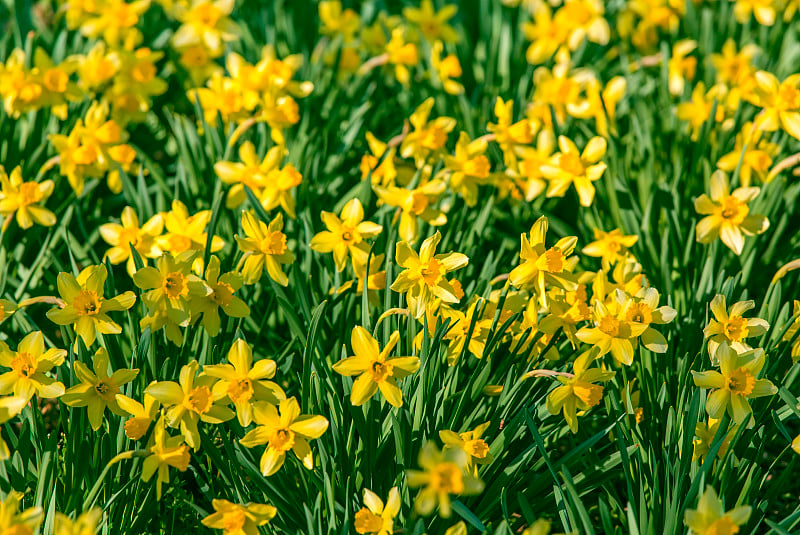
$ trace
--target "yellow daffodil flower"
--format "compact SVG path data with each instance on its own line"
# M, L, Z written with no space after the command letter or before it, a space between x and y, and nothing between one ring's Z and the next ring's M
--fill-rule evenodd
M567 290L575 290L577 286L573 276L569 273L578 257L570 257L577 243L577 237L571 236L562 238L552 247L546 250L545 241L546 235L549 225L547 218L543 215L532 226L529 235L521 234L520 265L512 270L509 275L509 281L517 288L531 287L535 289L540 302L544 308L547 302L546 285L549 284Z
M448 183L451 189L463 197L467 206L476 206L478 199L478 186L486 183L490 175L490 161L484 154L488 147L487 141L481 139L471 140L466 132L461 132L453 156L446 155L444 159L445 165L444 175L448 176Z
M402 240L412 243L417 240L419 233L420 219L432 226L441 226L447 223L447 215L433 206L446 189L446 184L443 180L433 179L418 187L411 190L393 186L387 187L373 186L374 190L382 202L400 208L399 234Z
M737 425L742 424L747 417L753 413L748 400L759 397L774 395L779 389L767 379L757 379L765 363L764 351L760 349L750 350L739 354L726 343L721 343L717 351L721 371L692 372L696 386L707 389L714 389L707 395L706 410L711 418L721 419L726 410ZM754 427L754 420L750 418L748 427Z
M754 74L756 83L749 98L752 103L763 110L757 115L754 121L758 128L770 132L775 131L781 128L793 137L800 139L800 74L793 74L786 78L783 82L779 82L775 75L767 71L759 71Z
M256 218L254 214L245 210L242 214L242 229L245 237L234 236L240 249L244 254L238 266L242 273L245 284L254 284L260 279L265 267L271 279L283 286L288 286L288 278L281 266L294 262L294 256L287 246L287 237L283 232L283 217L279 212L274 219L268 225Z
M704 329L704 338L708 340L708 350L712 361L716 366L717 360L716 353L720 343L726 343L739 353L752 349L745 340L749 338L761 336L769 330L769 323L760 318L744 318L743 314L755 307L755 303L751 300L734 303L729 309L726 305L725 295L718 294L711 301L710 308L714 317Z
M283 147L277 146L270 149L263 159L259 161L253 143L249 141L243 143L239 149L239 158L242 163L223 161L215 163L214 168L215 172L222 182L231 186L226 196L226 207L232 209L241 205L246 199L245 186L251 189L258 199L262 196L272 171L278 169L281 159L286 151Z
M307 440L318 438L327 430L329 423L326 418L316 415L302 415L296 399L293 397L280 402L279 408L267 402L254 403L253 419L258 426L246 434L240 441L243 446L250 448L267 443L266 449L261 459L260 466L263 476L269 476L277 472L284 463L286 453L291 449L307 469L313 469L313 454Z
M217 56L222 54L224 43L237 40L239 31L238 26L229 18L234 8L235 0L202 0L191 3L188 9L176 9L176 18L182 23L173 36L172 43L178 50L201 44L207 47L211 55Z
M38 183L34 181L24 182L22 176L21 169L18 165L12 172L10 176L6 174L5 170L0 164L0 216L6 219L2 227L6 229L14 216L21 229L29 229L34 223L48 227L54 225L57 220L55 214L43 206L53 192L54 184L52 180L48 180Z
M251 347L243 340L237 339L233 344L227 356L229 364L209 365L205 366L203 370L206 375L219 379L213 386L213 397L218 400L227 399L234 404L239 423L244 427L249 426L253 418L253 403L262 401L277 404L286 398L284 391L275 383L268 380L275 376L276 364L274 360L268 359L262 359L254 363Z
M156 260L156 267L146 266L136 272L133 277L134 284L139 288L147 291L142 294L142 301L148 306L148 315L141 319L140 324L142 329L149 327L154 332L164 328L168 339L177 345L181 345L182 341L181 327L186 327L189 323L190 317L189 298L189 283L199 281L198 277L191 273L192 261L195 255L194 251L188 251L174 257L166 252Z
M138 369L121 369L114 371L110 377L108 373L109 363L109 358L106 350L100 347L94 355L92 366L93 372L82 362L76 360L73 365L73 371L81 383L68 389L61 398L64 403L73 407L87 407L90 424L95 432L101 427L106 408L123 417L125 413L119 406L115 397L120 391L120 386L130 382L136 377L139 371Z
M127 291L113 298L104 298L104 287L108 272L104 264L94 266L90 266L81 271L77 278L70 273L60 272L57 279L58 291L64 303L64 307L48 310L47 317L57 325L73 325L77 336L74 346L76 352L79 346L78 338L82 339L87 349L95 342L97 334L118 334L122 332L121 326L111 320L107 313L131 309L136 299L134 292Z
M598 137L591 138L581 154L574 143L564 136L559 136L558 141L560 151L553 156L548 164L542 166L541 172L549 182L546 197L563 197L570 185L574 185L579 197L580 204L585 207L591 206L595 193L595 188L592 183L600 179L606 170L606 164L600 161L606 151L606 143L605 139Z
M11 535L25 535L37 533L44 519L44 513L42 508L37 506L24 510L20 510L23 493L11 490L6 496L4 500L0 500L0 533L7 533Z
M99 228L101 237L111 246L104 255L114 265L126 262L126 268L131 277L137 269L131 251L132 246L142 258L156 258L161 255L161 251L156 244L156 239L162 232L164 223L161 214L156 214L140 227L138 216L132 207L126 205L121 215L121 224L113 223L102 224Z
M477 426L471 431L459 433L449 430L445 430L439 431L439 436L444 445L444 452L451 448L457 448L463 450L467 455L467 460L465 466L465 470L473 475L478 476L477 466L489 464L493 461L493 457L489 451L489 446L482 437L484 433L492 423L489 421Z
M609 381L615 376L615 372L605 370L601 368L590 368L591 363L600 356L597 350L589 350L580 355L573 364L573 374L555 376L562 384L550 392L547 398L546 405L548 412L555 414L562 412L567 423L573 433L577 433L578 427L577 416L599 404L604 392L604 386L595 383Z
M792 341L800 328L800 300L794 300L793 307L793 312L794 320L791 325L784 334L783 341ZM800 360L800 336L794 343L791 350L791 356L794 362Z
M423 167L430 156L441 151L447 142L448 134L456 127L456 119L449 117L439 117L429 122L429 117L434 104L434 99L429 96L411 115L409 121L413 130L405 136L400 146L400 153L402 157L407 158L413 157L418 167Z
M0 397L0 424L4 424L21 412L23 408L27 405L28 401L25 397L13 395ZM10 450L0 434L0 461L6 461L10 456ZM2 346L0 346L0 360L2 357Z
M176 255L189 251L205 251L208 237L206 232L206 228L211 218L211 210L202 210L190 216L185 204L177 200L172 200L172 211L162 214L166 231L164 235L157 237L156 242L160 249ZM217 252L225 245L225 241L218 236L213 236L211 244L211 252Z
M396 262L405 269L397 276L390 288L395 292L405 293L410 313L415 318L420 318L437 297L446 303L457 303L459 299L453 286L444 276L448 273L464 267L470 262L466 255L459 253L436 254L436 249L441 239L441 234L437 232L422 243L419 254L412 249L407 242L399 242L396 246Z
M672 48L672 54L668 62L668 85L670 93L674 96L679 96L683 94L686 81L690 81L694 80L697 64L697 59L690 55L697 47L697 42L689 39L684 39L675 43Z
M341 360L333 365L333 370L340 374L347 376L360 375L353 383L350 397L351 403L355 406L364 405L379 389L388 402L395 407L401 407L403 403L401 391L396 381L414 373L419 369L420 361L419 357L409 356L388 358L401 337L398 331L393 332L387 344L381 350L377 342L367 330L357 325L353 330L351 336L351 344L355 355Z
M638 242L638 235L624 235L620 229L615 229L609 232L594 228L594 235L595 241L590 243L583 248L581 252L589 256L601 258L604 269L608 270L613 265L624 258L630 248Z
M267 504L249 503L245 505L238 504L222 499L215 499L211 502L215 512L201 519L202 524L210 528L223 531L223 535L256 535L260 533L258 527L265 525L277 515L277 509L273 506Z
M431 42L438 40L442 40L449 43L455 43L459 41L459 36L455 29L447 23L457 12L457 6L452 4L445 5L437 13L431 0L422 0L419 8L411 7L405 7L402 11L404 17L410 22L417 26L426 39Z
M516 160L516 150L522 146L530 144L533 140L534 130L533 124L527 119L522 119L516 122L513 121L513 114L514 104L513 100L504 101L499 96L495 102L494 111L497 123L487 123L487 130L495 135L495 139L504 155L504 160L507 165L512 165Z
M696 423L694 433L696 438L693 441L693 460L699 460L704 461L710 450L717 432L722 421L714 418L709 418L708 423L700 422ZM727 431L719 448L716 456L721 459L725 456L731 441L737 432L738 427L734 425Z
M398 515L402 503L399 492L398 487L393 487L389 492L385 505L378 495L366 488L363 491L363 498L364 506L355 514L354 525L356 532L360 534L375 535L391 535L394 531L394 518Z
M684 521L689 528L692 535L711 535L734 534L739 532L739 526L745 525L750 516L752 508L748 506L740 506L725 512L723 501L718 497L713 487L708 485L699 500L697 509L686 511Z
M156 487L157 491L157 499L160 500L162 493L162 485L169 482L169 468L173 467L182 472L187 470L191 457L189 451L189 447L185 444L182 435L170 436L166 431L163 417L156 423L152 444L149 449L149 455L145 458L142 468L142 478L146 483L157 473Z
M695 210L700 214L705 216L696 226L697 241L701 243L710 243L719 238L730 249L736 254L740 255L744 246L745 236L754 236L765 232L769 227L769 220L763 215L751 214L748 204L759 195L760 189L755 187L740 187L731 192L728 177L723 171L717 170L712 175L710 181L710 195L703 194L695 200Z
M144 393L144 405L122 394L118 394L114 397L121 410L132 416L125 423L124 427L126 436L131 440L139 440L146 434L151 424L159 414L160 402L150 394Z
M53 348L45 351L44 338L40 331L36 331L25 336L19 343L16 351L11 351L6 344L0 341L0 365L11 370L0 375L0 396L12 393L29 401L34 394L44 398L57 398L64 394L65 390L63 383L57 381L47 374L54 368L63 364L67 352L61 349Z
M440 517L449 518L452 513L451 499L450 495L472 495L481 493L485 484L477 477L464 471L468 456L461 448L450 448L442 452L432 441L427 441L422 447L419 454L418 462L422 470L406 470L407 485L412 488L424 487L417 495L414 504L416 512L424 516L430 515L438 505Z
M190 314L194 323L202 314L201 324L210 337L214 337L219 334L220 326L220 308L228 317L241 318L249 316L250 308L234 293L240 289L243 283L241 274L237 272L231 272L220 275L220 262L218 256L212 255L206 268L205 280L188 281L190 299L189 304Z
M346 266L348 255L352 257L354 263L366 264L366 257L369 252L365 239L374 237L382 232L383 227L370 221L364 221L364 210L359 200L355 198L347 202L342 209L340 217L331 212L321 211L321 217L327 229L318 233L311 239L310 246L312 250L323 253L333 253L335 263L337 271L343 271Z
M750 19L753 15L758 23L765 26L771 26L775 23L776 15L776 10L774 4L774 0L736 0L734 7L734 15L737 21L741 24L746 24Z
M462 76L462 70L461 65L456 55L450 53L442 59L442 54L444 50L444 44L440 41L435 41L431 49L431 64L445 92L451 95L459 95L464 93L464 86L460 83L453 79Z
M95 535L99 528L99 524L103 514L103 510L95 506L94 508L82 513L74 520L70 519L67 515L57 512L55 516L54 527L54 535Z
M630 320L625 317L620 318L611 312L608 307L599 300L595 300L593 319L595 326L582 328L576 333L576 337L585 343L591 344L600 350L598 357L610 352L615 361L620 365L632 365L634 352L633 341L644 333L650 326Z
M179 382L167 381L160 381L148 386L144 393L151 395L159 401L166 410L166 421L170 427L179 428L185 441L192 449L197 450L200 446L200 436L197 425L201 421L213 424L219 424L234 417L234 412L214 398L212 389L217 379L209 375L203 374L198 375L199 364L194 360L181 368Z

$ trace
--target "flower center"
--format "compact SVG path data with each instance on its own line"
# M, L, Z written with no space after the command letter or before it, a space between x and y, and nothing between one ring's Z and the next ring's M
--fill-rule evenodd
M181 471L185 471L188 467L190 460L189 447L184 444L179 447L166 450L162 450L157 454L162 462L175 467Z
M24 206L30 205L39 202L43 196L39 187L39 184L35 182L25 182L19 186L19 203Z
M232 302L234 291L231 285L224 283L218 283L212 286L213 292L210 297L217 305L223 307L227 306Z
M244 527L246 520L246 516L244 512L238 508L227 512L223 516L223 524L225 533L235 533L240 531Z
M343 225L341 235L341 239L346 242L355 244L361 242L361 236L359 232L355 228L348 225Z
M582 381L578 381L573 386L573 392L576 397L588 407L592 407L598 404L602 398L603 392L603 386Z
M19 377L29 377L36 373L38 366L38 361L34 356L29 353L17 353L16 357L13 358L10 364L12 370L16 372Z
M147 431L151 421L147 418L142 418L134 417L126 421L124 428L127 437L132 440L137 440L143 436Z
M164 279L163 288L168 297L172 299L176 299L187 292L186 279L183 274L176 272L170 272Z
M135 248L139 241L139 229L133 228L123 228L119 234L119 245L128 248L129 248L132 244Z
M295 433L287 428L277 430L270 441L270 446L281 452L285 452L292 448L295 442Z
M195 10L196 19L199 24L208 27L213 27L216 25L222 14L212 3L208 2L200 5Z
M749 212L748 206L732 196L729 196L724 199L719 216L728 221L732 224L737 225L741 224Z
M578 154L570 152L571 153L562 153L560 161L560 166L563 170L572 175L577 176L583 175L585 171L584 166Z
M72 304L74 308L79 315L85 315L89 316L98 314L100 310L100 300L98 297L96 292L88 290L82 290L77 293L73 300Z
M440 493L459 494L464 490L463 475L459 466L451 462L445 462L438 465L431 473L430 487Z
M420 267L420 275L427 285L434 286L441 280L443 273L442 267L440 262L434 258Z
M552 247L543 254L539 263L540 265L540 269L551 273L558 273L563 271L565 257L558 247Z
M725 334L731 341L740 342L749 335L749 331L746 318L741 317L731 317L726 323L725 321L724 330Z
M253 388L251 380L249 378L245 378L230 382L227 390L228 396L232 402L237 403L251 399L253 392Z
M423 131L421 139L421 143L422 147L432 150L437 150L443 147L447 140L447 133L441 128L435 126L431 126Z
M607 315L602 317L599 323L598 328L604 333L612 337L616 337L619 335L620 327L620 321L612 316Z
M483 459L488 454L489 448L485 441L482 439L476 439L474 440L470 440L465 442L463 447L466 452L473 457Z
M95 390L98 395L103 399L108 402L114 401L115 395L119 392L119 388L114 384L106 380L102 380L95 385Z
M393 365L382 362L376 361L372 363L371 369L372 377L374 382L379 383L385 381L389 377L393 375Z
M190 249L192 245L192 241L189 237L180 235L172 234L169 238L169 242L170 250L175 253L180 253L186 251Z
M193 389L186 398L185 405L191 410L199 414L203 414L210 410L213 403L212 392L207 386L202 386Z
M728 388L731 393L746 396L751 394L755 386L756 380L753 374L747 368L739 368L730 375L728 379Z
M420 215L424 212L428 205L428 198L421 192L413 191L410 197L410 206L409 211L417 215Z
M776 107L782 110L795 110L800 108L800 91L797 89L786 84L783 84L779 89L776 101Z
M707 528L705 532L709 535L735 535L740 531L738 526L726 515L716 521Z
M363 508L356 513L354 521L354 526L357 533L366 534L380 532L383 528L383 519L379 516L373 513L366 508Z
M264 254L271 255L281 255L286 251L287 236L281 232L277 231L275 232L268 232L265 238L261 243L261 249Z
M637 302L630 306L627 312L626 319L628 321L648 324L652 322L652 313L649 306L645 303L641 302Z

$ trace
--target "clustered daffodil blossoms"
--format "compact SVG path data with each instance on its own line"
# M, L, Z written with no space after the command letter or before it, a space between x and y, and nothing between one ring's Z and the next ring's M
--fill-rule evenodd
M800 510L793 474L800 454L800 201L800 80L798 32L800 0L485 0L251 2L243 0L9 0L0 62L0 535L71 535L214 532L229 535L273 533L445 534L681 533L713 535L796 531Z

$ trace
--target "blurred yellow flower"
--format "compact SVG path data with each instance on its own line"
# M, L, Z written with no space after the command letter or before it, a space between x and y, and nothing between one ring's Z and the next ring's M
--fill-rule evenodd
M0 424L4 424L19 414L28 403L28 399L22 396L12 395L0 397ZM10 450L0 434L0 461L6 461L10 456ZM4 346L0 345L0 362L2 361L3 347ZM0 374L0 381L2 377Z
M441 452L433 441L426 441L419 453L418 462L422 470L406 470L407 485L412 488L423 487L418 493L414 503L416 512L424 516L429 516L438 505L440 514L443 518L448 518L452 515L451 495L470 495L479 494L484 489L484 483L477 477L464 471L467 461L467 455L462 449L451 448Z
M156 239L161 233L163 229L163 218L161 214L157 214L152 217L140 227L138 216L132 207L126 206L123 210L120 219L121 224L113 223L102 224L99 228L101 237L111 246L104 255L113 264L119 264L125 261L128 272L132 277L136 270L135 262L130 248L135 249L142 258L156 258L161 255L161 251L156 244Z
M12 172L10 176L6 174L5 170L0 164L0 216L4 217L3 229L7 228L14 216L22 229L29 229L34 223L48 227L54 225L57 220L55 214L43 206L53 192L54 184L52 180L47 180L40 183L33 181L24 182L22 176L21 169L18 165Z
M277 515L277 509L273 506L265 504L251 503L243 505L233 503L223 499L215 499L211 502L215 512L201 519L202 524L213 529L222 530L224 535L256 535L260 533L258 527L265 525Z
M684 521L694 535L711 535L734 534L740 532L739 527L746 524L751 512L751 506L739 506L726 512L722 501L717 495L713 487L708 485L699 500L697 510L686 510Z

